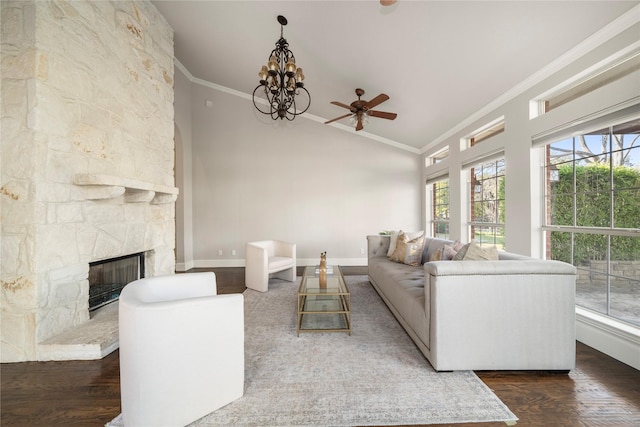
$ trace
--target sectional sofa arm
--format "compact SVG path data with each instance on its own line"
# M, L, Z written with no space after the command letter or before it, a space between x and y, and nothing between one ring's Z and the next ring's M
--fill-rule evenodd
M533 259L528 260L509 260L487 261L433 261L425 263L423 266L425 273L432 276L460 276L483 275L506 275L523 274L530 275L534 274L559 275L576 275L576 268L569 264L560 261Z
M388 250L390 246L390 235L367 235L367 244L368 252L367 250L368 259L379 257L386 257Z

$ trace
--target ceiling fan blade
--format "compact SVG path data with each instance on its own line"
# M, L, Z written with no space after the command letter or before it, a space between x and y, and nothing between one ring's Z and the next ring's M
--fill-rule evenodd
M362 118L360 114L358 117L357 125L355 129L357 131L359 131L363 129L363 127Z
M381 94L366 103L366 107L369 109L373 108L376 106L389 99L389 96L385 94Z
M352 115L351 113L344 115L330 120L325 122L324 123L324 124L328 124L342 119L348 117Z
M370 116L375 117L391 120L394 120L397 116L397 114L395 113L386 112L369 110L368 113Z
M356 110L351 106L337 101L332 101L331 104L335 105L348 109L352 112Z

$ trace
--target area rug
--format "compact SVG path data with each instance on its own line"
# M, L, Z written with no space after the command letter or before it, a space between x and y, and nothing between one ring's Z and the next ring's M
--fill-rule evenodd
M346 276L352 303L352 335L342 332L303 333L298 338L296 330L296 304L298 283L270 280L268 293L245 290L245 393L243 397L195 422L191 426L352 426L434 424L501 421L511 423L518 419L472 371L436 372L394 318L365 276ZM107 426L123 426L119 416Z

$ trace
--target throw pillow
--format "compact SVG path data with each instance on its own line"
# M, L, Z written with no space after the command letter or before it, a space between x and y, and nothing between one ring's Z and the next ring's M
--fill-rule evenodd
M484 248L476 244L475 241L473 241L463 247L456 255L453 259L460 260L498 260L498 251L495 246L489 247ZM461 251L462 253L464 248L464 254L459 258Z
M390 245L387 253L387 257L390 258L395 250L397 244L397 240L399 232L400 231L391 231L390 234Z
M463 259L464 260L498 260L498 252L496 246L486 247L481 247L474 242L472 242L467 251Z
M402 263L413 266L420 266L421 263L425 237L422 231L418 237L410 238L412 236L400 230L398 237L396 247L390 259L392 261Z
M457 241L452 244L445 244L443 248L442 257L443 260L452 260L454 257L463 246L463 244L459 241Z
M463 260L465 255L471 243L466 243L468 244L463 245L457 252L452 259L455 260Z
M436 261L443 260L443 248L439 248L430 255L429 260L430 261Z
M390 245L387 253L387 257L390 258L395 250L396 249L397 241L399 234L404 231L400 230L398 231L390 231ZM424 234L424 231L417 231L415 232L403 232L408 235L409 240L420 236Z

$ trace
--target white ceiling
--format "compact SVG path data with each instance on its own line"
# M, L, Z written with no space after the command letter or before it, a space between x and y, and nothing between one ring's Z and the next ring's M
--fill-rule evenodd
M305 84L311 95L310 113L325 121L347 113L345 109L331 105L330 100L349 104L357 98L354 91L358 86L366 91L363 99L368 100L383 92L391 98L378 106L375 110L395 112L399 116L393 121L372 118L363 131L415 149L423 148L449 130L560 56L639 3L635 1L420 1L399 0L393 7L383 7L377 0L355 1L152 1L174 30L175 57L194 77L250 95L258 84L258 70L263 66L281 33L277 15L284 15L288 20L284 35L306 77ZM347 118L339 122L348 126Z

